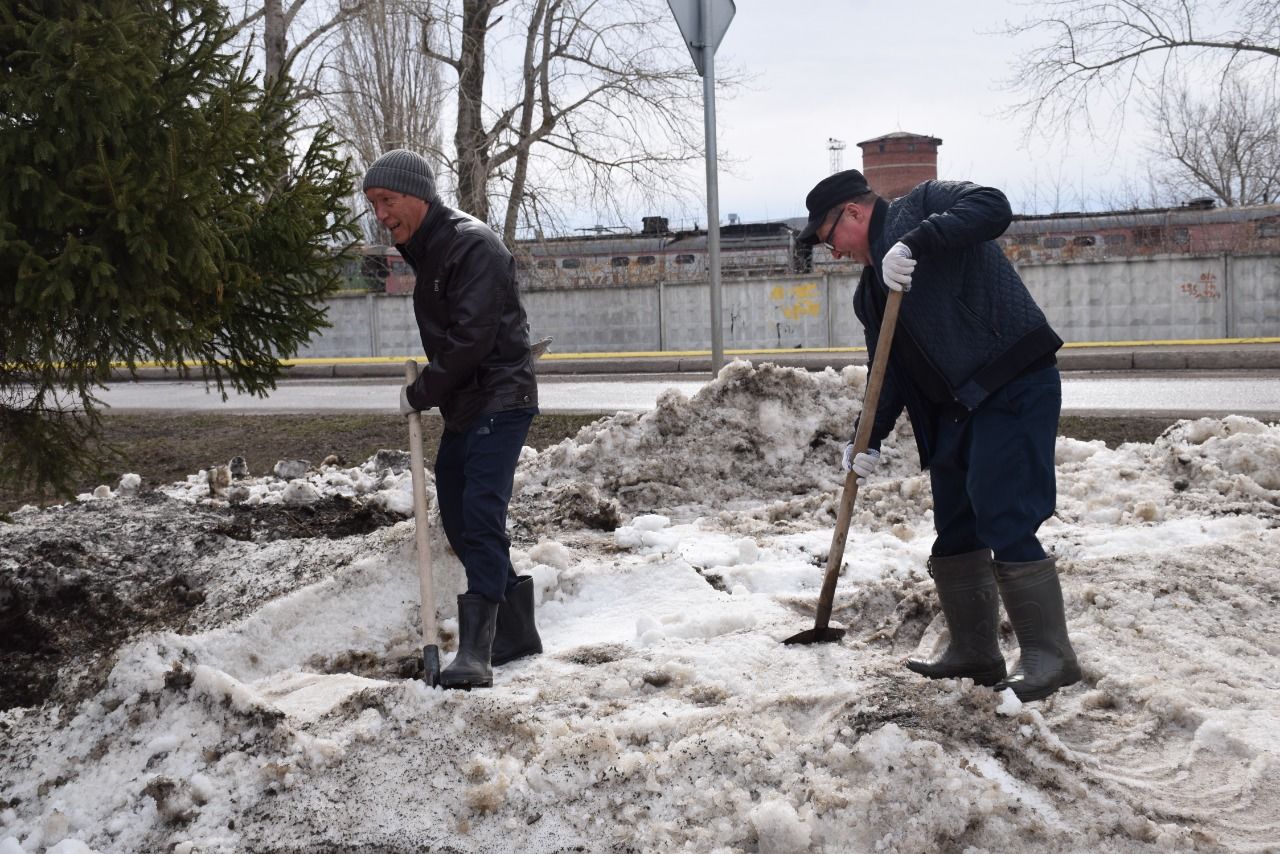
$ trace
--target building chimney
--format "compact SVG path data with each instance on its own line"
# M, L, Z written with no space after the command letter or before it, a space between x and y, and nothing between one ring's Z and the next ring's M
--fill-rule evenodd
M661 235L669 232L669 222L666 217L656 216L647 216L642 218L642 235Z
M863 173L872 189L879 195L887 199L893 199L905 194L921 182L937 178L937 149L942 143L942 139L908 132L895 132L880 137L857 143L863 153Z

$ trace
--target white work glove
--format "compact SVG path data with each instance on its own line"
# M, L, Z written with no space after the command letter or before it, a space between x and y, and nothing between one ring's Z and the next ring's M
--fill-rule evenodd
M844 447L842 466L843 470L847 472L851 471L857 475L857 486L865 486L868 478L874 473L878 465L880 454L878 450L870 449L862 453L854 455L854 447L852 442L848 442Z
M883 279L887 287L895 291L908 292L911 287L913 270L918 262L911 257L911 249L902 242L896 242L884 256L882 264Z
M408 386L406 385L401 388L399 403L400 413L406 417L418 411L410 403L408 399L407 392Z

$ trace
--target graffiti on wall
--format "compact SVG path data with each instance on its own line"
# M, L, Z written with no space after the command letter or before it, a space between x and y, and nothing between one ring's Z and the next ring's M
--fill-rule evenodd
M786 319L796 321L806 317L820 317L822 312L822 304L819 297L817 283L806 283L794 285L776 285L771 288L770 298Z
M1193 299L1200 300L1218 300L1221 296L1217 282L1217 276L1211 272L1205 272L1200 275L1199 281L1183 282L1180 286L1181 293Z

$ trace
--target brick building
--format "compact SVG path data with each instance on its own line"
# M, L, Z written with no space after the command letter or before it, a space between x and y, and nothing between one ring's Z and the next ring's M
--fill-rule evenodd
M862 170L871 188L880 196L890 200L901 196L923 181L937 178L937 150L943 141L935 137L907 132L895 132L857 143L862 150L863 165Z

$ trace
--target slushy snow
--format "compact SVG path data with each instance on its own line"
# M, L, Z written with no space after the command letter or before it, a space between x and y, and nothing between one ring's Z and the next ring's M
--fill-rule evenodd
M813 373L735 361L691 400L669 391L652 412L605 417L553 448L523 453L511 513L516 570L534 578L545 654L496 668L493 689L447 693L396 673L421 650L412 520L342 539L255 540L170 529L168 557L203 594L176 631L145 631L124 639L105 661L59 675L82 696L0 712L0 854L160 851L687 851L692 852L1275 851L1280 837L1280 427L1238 417L1179 422L1151 445L1058 440L1059 510L1040 533L1059 560L1067 615L1085 679L1045 701L1027 704L963 680L930 682L904 669L904 657L940 642L944 628L924 565L932 540L931 499L905 421L887 442L880 474L858 494L832 620L849 630L842 644L792 647L780 641L812 625L842 483L838 454L861 404L866 369ZM227 504L201 472L145 501L134 478L62 508L21 510L0 532L0 572L19 573L30 543L57 536L84 539L104 568L148 536L141 520L223 512ZM408 471L371 461L361 466L239 481L238 504L297 508L334 495L401 513L412 508ZM437 602L451 655L462 571L433 524ZM1011 663L1017 647L1006 627L1001 642ZM135 559L138 574L160 565Z

